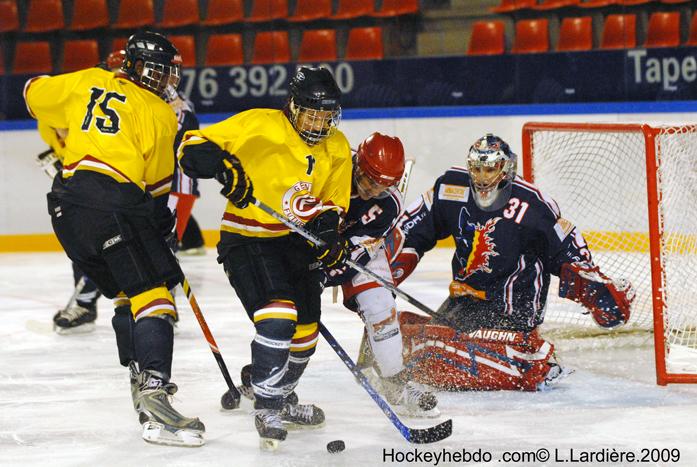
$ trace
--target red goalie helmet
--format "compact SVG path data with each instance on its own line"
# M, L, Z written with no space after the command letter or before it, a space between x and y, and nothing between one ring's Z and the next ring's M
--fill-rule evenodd
M397 185L401 179L405 168L404 148L399 138L388 136L375 132L360 144L356 153L355 166L355 185L361 198L366 199L377 197L381 194L388 192L388 188Z

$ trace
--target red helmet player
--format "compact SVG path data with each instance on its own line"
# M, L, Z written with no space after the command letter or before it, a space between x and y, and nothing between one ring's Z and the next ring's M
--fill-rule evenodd
M399 138L388 136L375 132L362 142L359 146L355 156L354 183L357 193L361 199L365 200L387 196L390 192L389 188L398 184L404 174L405 164L404 148Z
M125 50L121 49L122 50L116 50L110 53L106 59L106 64L109 70L116 71L120 70L125 60Z

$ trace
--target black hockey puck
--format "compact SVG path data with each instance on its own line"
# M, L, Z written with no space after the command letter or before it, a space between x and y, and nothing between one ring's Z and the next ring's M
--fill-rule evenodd
M327 445L327 451L330 453L335 453L339 452L344 451L345 447L345 444L343 440L336 440L329 442Z
M223 409L228 410L233 410L239 407L240 403L240 399L241 398L237 397L228 390L223 395L221 398L221 405Z

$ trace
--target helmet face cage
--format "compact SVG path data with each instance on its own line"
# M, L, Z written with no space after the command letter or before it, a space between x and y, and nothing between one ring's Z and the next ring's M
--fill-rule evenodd
M340 101L341 93L331 73L326 68L318 68L300 67L290 82L290 97L287 110L288 117L292 125L301 138L309 145L315 145L333 134L341 119L341 108Z
M121 70L128 75L132 80L164 99L168 85L176 89L180 80L181 57L177 49L161 34L150 32L141 32L133 35L127 41L125 52L125 60ZM136 67L139 62L141 67Z
M303 106L296 104L295 99L291 98L289 105L289 118L291 123L302 139L309 145L315 145L332 135L335 131L341 119L341 109L333 110L324 110Z
M356 191L360 198L364 200L375 199L383 199L390 195L395 184L386 185L377 181L358 164L354 164L353 180Z
M511 184L516 174L516 155L510 151L509 145L499 138L490 133L475 142L470 149L467 160L468 169L470 177L470 184L475 202L480 209L487 211L493 211L501 208L508 200L512 188Z

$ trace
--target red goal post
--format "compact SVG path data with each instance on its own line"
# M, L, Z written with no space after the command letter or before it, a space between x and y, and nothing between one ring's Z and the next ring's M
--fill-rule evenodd
M563 216L576 224L588 242L596 263L611 277L631 279L637 291L631 319L625 327L629 329L653 329L658 384L679 383L697 383L697 125L653 126L646 124L576 123L529 122L523 126L523 177L535 184L558 202ZM591 322L576 306L554 302L551 294L545 321L560 326L589 326Z

